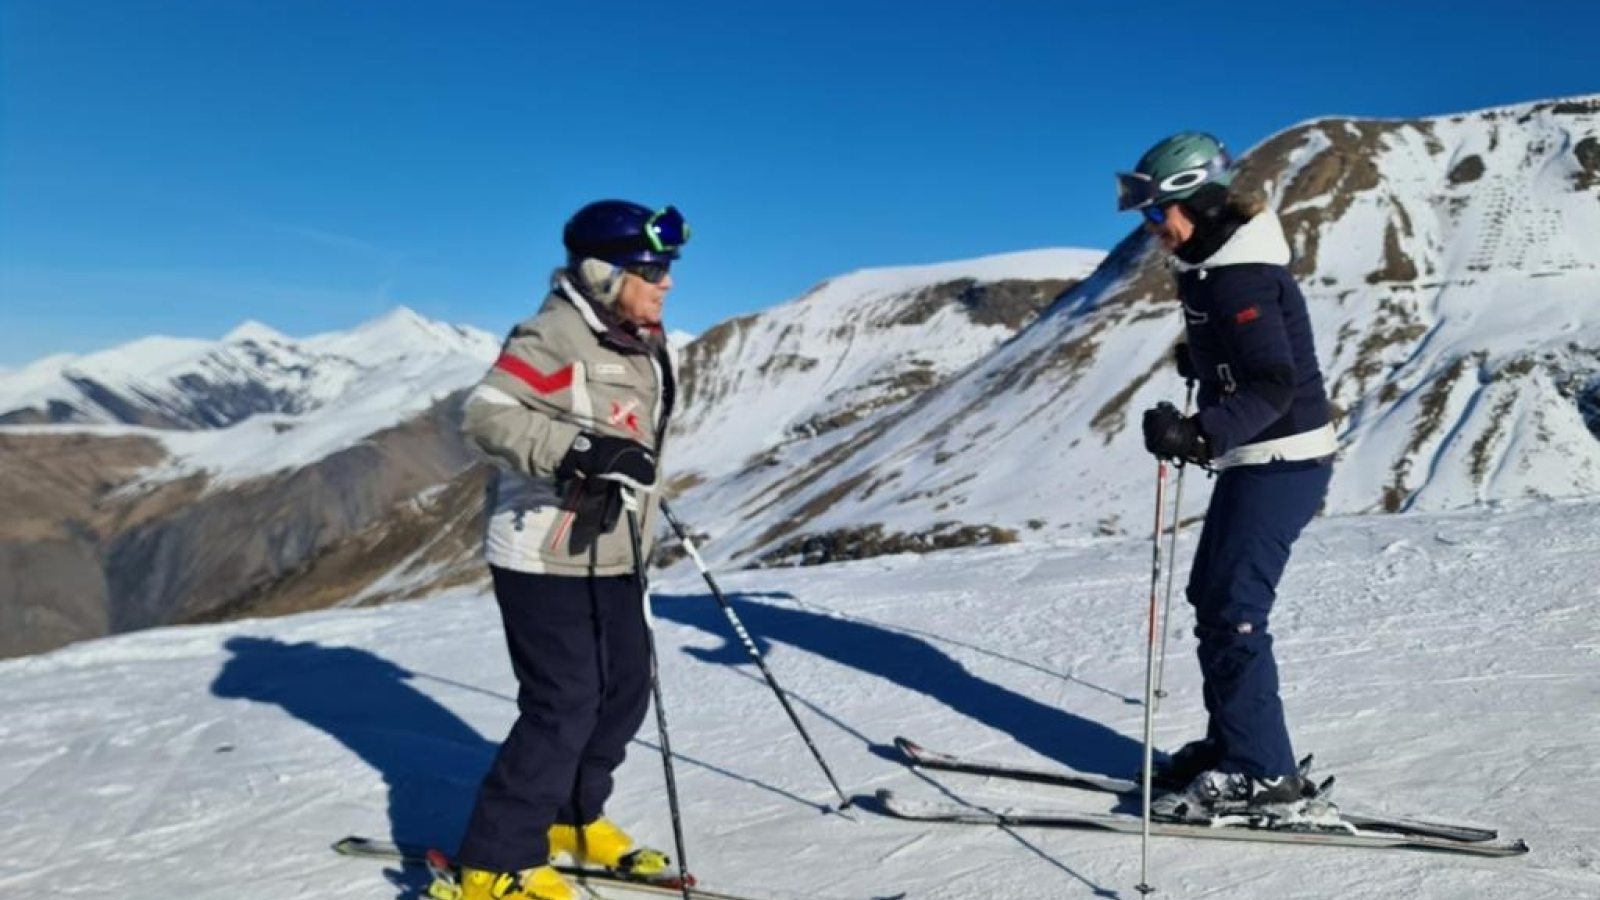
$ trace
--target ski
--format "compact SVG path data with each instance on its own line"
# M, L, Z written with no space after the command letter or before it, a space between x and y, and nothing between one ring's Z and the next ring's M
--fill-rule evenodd
M1055 785L1131 796L1141 794L1141 785L1137 781L1062 767L1039 767L949 754L930 750L904 737L897 737L894 744L912 765L924 768ZM1494 841L1499 836L1497 830L1470 826L1401 817L1347 811L1341 808L1340 817L1358 829L1435 837L1464 842ZM1302 762L1302 769L1309 769L1311 757Z
M1085 772L1065 767L1036 767L948 754L927 749L904 737L895 737L894 744L910 763L919 767L1086 789L1118 794L1140 793L1141 785L1137 781L1094 773Z
M448 869L450 865L441 852L418 845L403 844L357 836L348 836L332 844L334 851L345 856L392 861L403 865L428 866L431 870ZM583 884L596 885L612 885L619 889L675 896L681 896L682 890L677 875L635 876L600 868L564 865L557 865L557 870ZM758 900L751 897L704 889L698 886L691 874L689 892L692 897L708 900ZM903 894L877 900L902 900Z
M1256 823L1222 824L1199 824L1152 821L1149 833L1162 836L1330 846L1436 851L1491 857L1519 856L1530 851L1524 841L1464 841L1430 835L1372 831L1353 828L1346 830L1299 830L1269 827ZM1065 809L984 808L943 801L921 801L905 799L885 788L877 792L878 801L889 814L908 820L1001 826L1020 826L1094 830L1140 835L1143 822L1138 815L1087 812Z

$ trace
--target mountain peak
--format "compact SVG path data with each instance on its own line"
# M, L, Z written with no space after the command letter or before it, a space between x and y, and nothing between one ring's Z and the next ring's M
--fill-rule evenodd
M223 336L221 340L223 344L233 344L249 342L264 343L286 343L292 341L286 335L254 319L250 319L240 324Z

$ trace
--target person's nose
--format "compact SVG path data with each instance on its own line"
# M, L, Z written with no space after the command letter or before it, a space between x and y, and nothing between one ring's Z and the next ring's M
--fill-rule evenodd
M660 290L664 293L671 290L674 284L672 275L668 272L662 279L658 286Z

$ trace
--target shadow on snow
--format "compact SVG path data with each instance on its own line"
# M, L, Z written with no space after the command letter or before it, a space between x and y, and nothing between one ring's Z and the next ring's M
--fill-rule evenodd
M1067 766L1097 772L1122 773L1139 771L1142 744L1103 725L977 676L930 641L889 627L819 612L761 602L754 597L788 598L783 594L733 594L728 598L764 656L772 643L784 644L877 677L935 700L951 711L1013 737L1018 743ZM747 650L735 637L722 611L710 594L656 595L652 598L655 617L693 627L726 641L716 649L686 648L684 652L706 663L733 665L750 662ZM872 729L881 734L899 733L894 722L883 722ZM774 672L781 686L783 673Z

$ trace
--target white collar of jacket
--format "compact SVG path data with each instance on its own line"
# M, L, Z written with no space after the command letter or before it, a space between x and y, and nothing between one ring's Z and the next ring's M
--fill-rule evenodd
M596 313L587 298L570 282L566 276L562 275L557 278L557 286L560 291L577 309L591 330L599 334L606 334L608 329Z
M649 326L642 329L643 334L634 334L631 329L620 327L609 327L596 310L592 301L563 275L556 278L555 289L576 308L587 325L596 335L627 344L637 344L639 348L650 350L653 346L652 341L665 342L664 328L657 326Z
M1222 266L1253 263L1287 266L1293 256L1278 217L1272 211L1263 211L1239 227L1224 245L1201 264L1188 264L1175 257L1170 258L1173 267L1179 271L1205 270Z

